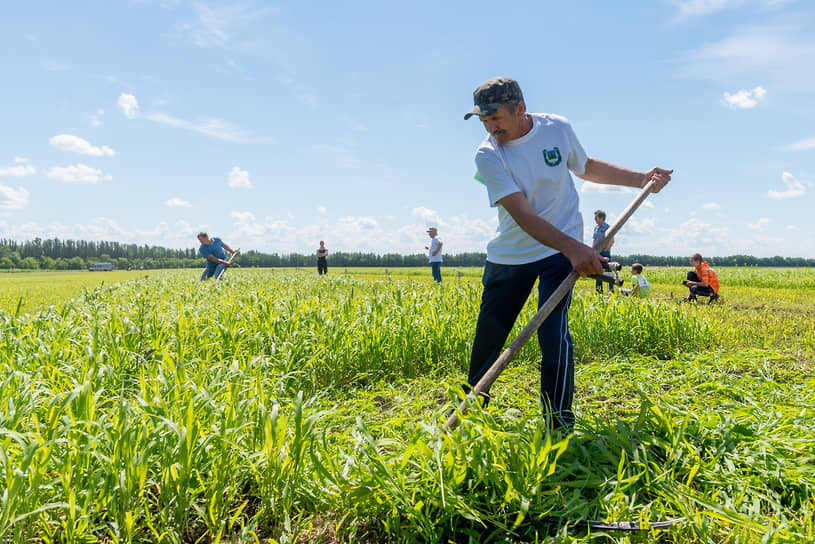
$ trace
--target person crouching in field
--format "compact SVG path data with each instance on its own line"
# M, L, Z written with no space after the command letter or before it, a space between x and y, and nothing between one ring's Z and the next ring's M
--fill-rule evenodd
M210 238L206 232L200 232L197 237L200 243L199 252L207 261L206 266L201 277L201 282L213 276L220 280L223 270L227 267L233 266L227 259L226 250L233 256L239 252L232 249L218 237Z
M695 269L688 272L687 277L683 284L689 288L690 293L681 300L688 302L697 300L697 296L709 297L709 303L712 303L719 299L719 283L717 274L708 264L699 253L695 253L690 258L690 263Z
M620 289L626 295L642 298L648 298L650 293L650 285L643 273L643 266L638 263L634 263L631 268L631 281L632 289Z

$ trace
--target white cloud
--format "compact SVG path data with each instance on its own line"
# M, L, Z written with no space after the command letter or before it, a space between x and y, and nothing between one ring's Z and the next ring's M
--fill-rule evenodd
M670 0L670 4L677 7L681 15L686 16L694 16L705 15L721 11L733 6L740 4L744 0Z
M4 167L0 167L0 176L18 177L22 177L34 175L36 172L36 168L29 164L25 164L28 162L26 159L16 158L15 159L16 166Z
M318 214L323 215L327 214L327 210L325 206L319 205L318 207L317 205L317 210Z
M67 225L56 221L42 225L33 222L11 225L3 229L3 236L13 239L28 240L38 237L45 239L53 238L97 241L106 240L114 240L125 243L149 244L172 248L180 248L199 247L195 237L199 231L206 230L206 225L193 225L181 220L171 224L162 221L151 228L125 227L119 225L116 220L104 217L97 217L85 224L79 224Z
M760 232L764 230L766 226L770 223L770 219L765 217L757 219L756 223L748 224L747 227L751 230Z
M168 207L192 207L191 203L180 198L176 197L173 197L165 201L164 205Z
M382 239L377 250L381 252L423 253L428 240L427 226L438 226L438 235L444 241L444 253L482 252L486 251L487 242L494 237L497 224L497 216L491 215L489 219L475 218L459 215L447 217L442 221L437 212L423 207L413 209L413 215L418 219L417 223L404 224L396 230L395 237L387 232L382 232Z
M782 172L782 181L787 186L787 190L783 191L768 190L768 195L770 198L777 199L796 198L806 194L806 190L801 182L788 172Z
M620 234L616 236L621 238L626 235L651 235L656 230L657 224L655 218L651 217L635 218L633 217L627 221L625 225L625 230L621 230Z
M420 206L412 210L412 215L418 218L424 226L426 228L430 226L442 227L446 225L441 219L437 211Z
M317 105L318 101L317 95L315 94L313 90L303 85L291 77L283 77L278 79L280 82L294 91L296 100L301 104L306 106L313 107Z
M800 229L798 226L794 225L787 225L786 228L786 230L791 231L799 231Z
M100 119L101 116L104 115L104 110L100 108L101 109L97 109L95 113L89 116L90 124L95 127L101 126L102 123Z
M118 106L127 118L132 119L138 115L139 109L138 102L134 95L126 93L121 93L117 101Z
M229 214L237 223L247 223L255 221L256 219L255 215L251 212L247 211L243 212L238 211L234 211Z
M656 232L659 230L657 219L654 217L647 217L640 214L631 217L617 235L615 235L615 245L612 251L621 254L640 252L637 248L657 236ZM588 245L592 245L593 233L596 224L593 218L583 224L583 241ZM612 225L617 221L618 217L615 213L609 213L606 219L607 222Z
M248 141L248 137L241 129L230 123L217 118L205 118L201 122L195 123L162 113L154 113L146 116L149 120L163 124L196 132L222 140L233 142L241 142Z
M224 45L229 39L229 35L226 29L226 21L213 9L201 3L194 3L193 8L195 9L197 18L194 23L187 23L178 27L179 32L190 40L196 45L203 48Z
M708 202L710 203L705 203L702 207L703 209L712 210L716 210L720 209L720 205L718 203L712 202Z
M251 11L246 6L237 4L220 7L212 7L199 2L194 2L193 7L195 11L195 21L176 26L178 37L189 41L200 48L223 47L230 43L234 32L233 28L249 22L263 14L264 10Z
M807 138L794 143L787 146L782 147L782 149L787 150L799 151L802 150L811 150L815 149L815 138Z
M397 219L388 215L376 216L349 216L336 221L321 223L306 219L304 224L298 224L284 212L278 217L261 217L250 211L236 211L231 214L232 226L212 218L217 224L191 224L184 221L162 222L152 226L120 225L113 219L100 217L83 224L3 222L0 209L0 237L23 240L38 237L67 239L110 240L175 248L197 248L196 234L202 230L218 235L233 247L282 254L293 253L310 254L323 239L331 251L416 254L423 253L428 239L425 226L415 219L404 223L394 223ZM706 256L724 256L737 254L801 256L815 255L815 242L809 237L796 235L790 227L777 237L739 227L735 232L714 221L702 221L695 216L678 225L660 217L641 217L635 214L617 236L613 254L688 255L699 252ZM484 252L488 241L494 236L497 223L496 214L482 217L462 216L445 216L447 225L439 233L444 242L444 253Z
M254 187L250 181L248 171L242 170L236 165L229 173L229 187L236 188L245 188L250 189Z
M664 254L690 254L694 252L701 252L705 254L731 254L732 250L721 247L730 237L729 228L705 222L696 217L691 217L682 223L676 228L670 229L663 233L651 233L649 237L649 245L653 245L654 241L657 241Z
M751 90L740 90L732 94L728 92L724 92L723 96L720 103L734 109L751 109L757 106L758 102L763 99L766 94L766 90L762 86L757 86Z
M593 193L616 194L627 194L636 192L634 189L615 185L608 185L584 181L581 187L581 193L588 194Z
M235 245L262 247L267 250L291 252L303 252L296 240L297 229L291 225L289 220L269 217L259 221L253 213L248 211L234 211L230 214L234 222L234 231L230 233L230 237L236 240Z
M815 90L815 71L804 70L800 67L815 65L815 43L809 33L790 26L747 28L717 42L708 43L683 58L688 74L725 82L747 78L760 79L775 91L784 89L802 92L809 92Z
M21 187L15 188L3 185L0 185L0 210L4 210L8 211L24 209L28 203L30 194L25 188Z
M103 174L101 170L95 169L82 164L78 164L65 167L54 167L48 173L48 178L54 180L62 182L72 182L95 183L112 180L112 176Z
M105 156L114 156L116 151L105 145L99 147L91 145L88 141L73 135L61 134L50 138L51 145L61 150L75 152L80 154L100 157Z

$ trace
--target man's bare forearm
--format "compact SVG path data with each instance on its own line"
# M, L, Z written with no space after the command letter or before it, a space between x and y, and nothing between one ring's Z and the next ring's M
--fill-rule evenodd
M565 234L550 223L533 213L520 213L513 217L522 229L540 243L566 254L573 250L576 240Z
M631 170L602 161L598 159L590 158L586 162L584 174L577 176L582 179L596 183L640 188L643 184L644 178L644 173Z
M605 259L590 247L567 235L547 221L538 216L534 211L523 194L519 192L511 194L500 200L499 204L507 210L522 230L539 242L560 252L567 257L576 271L582 276L603 273L601 262Z

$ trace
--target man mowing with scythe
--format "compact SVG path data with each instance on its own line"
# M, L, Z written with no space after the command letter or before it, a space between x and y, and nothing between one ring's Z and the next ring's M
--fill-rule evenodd
M583 228L578 196L570 171L582 179L597 183L642 188L653 180L653 192L657 192L670 181L673 170L654 168L646 172L631 171L587 156L568 121L557 115L528 113L519 84L510 78L498 77L484 82L474 91L474 106L464 117L478 116L488 134L476 151L477 178L486 188L491 207L498 207L499 223L496 235L487 245L487 260L482 280L484 288L469 368L468 384L473 387L496 360L534 284L539 279L539 307L574 269L581 277L600 274L607 259L582 242ZM542 354L541 367L541 395L545 410L551 414L553 427L571 431L574 425L572 402L574 387L573 347L568 325L568 312L571 296L570 290L544 321L537 332Z
M210 238L206 232L201 232L197 235L200 245L199 250L199 254L206 259L206 266L199 281L203 281L213 276L217 279L222 279L225 268L232 266L232 258L237 254L239 250L234 250L218 237ZM230 253L231 259L227 260L226 250Z

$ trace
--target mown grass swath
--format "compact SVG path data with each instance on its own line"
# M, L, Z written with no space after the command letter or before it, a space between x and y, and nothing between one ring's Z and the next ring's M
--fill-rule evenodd
M578 349L577 388L578 434L569 438L549 434L538 401L537 346L528 344L495 387L491 407L468 413L455 433L442 432L443 412L461 396L480 291L476 283L447 281L439 288L424 278L330 276L234 269L226 281L198 284L190 271L89 288L68 303L30 313L0 312L0 502L0 540L12 542L270 542L431 542L442 541L543 542L590 541L597 537L569 527L565 520L649 521L685 516L689 521L668 531L649 533L648 540L671 542L802 542L815 540L815 452L815 380L812 332L806 333L801 315L811 311L811 285L784 277L776 332L761 336L761 308L752 300L757 288L729 284L726 306L681 305L669 300L645 301L597 297L583 281L573 299L572 331ZM674 288L677 272L664 278L650 274L656 299ZM531 300L520 322L535 313Z

